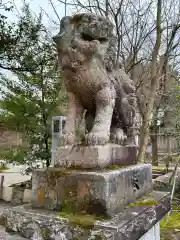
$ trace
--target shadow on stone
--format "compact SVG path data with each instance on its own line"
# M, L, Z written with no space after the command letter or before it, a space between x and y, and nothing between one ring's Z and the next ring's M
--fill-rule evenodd
M89 204L87 204L87 209L86 211L91 214L96 213L96 216L103 216L108 217L108 213L107 215L106 211L107 213L106 209L106 205L105 201L101 200L103 201L95 200L90 200Z

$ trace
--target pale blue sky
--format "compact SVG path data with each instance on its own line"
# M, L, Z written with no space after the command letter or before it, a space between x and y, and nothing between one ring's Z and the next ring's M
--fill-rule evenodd
M30 7L33 12L37 15L38 15L42 8L47 13L49 17L43 12L43 23L46 25L49 30L51 36L54 36L52 35L57 34L59 26L59 21L49 1L50 0L26 0L26 2L30 4ZM14 4L15 8L12 12L7 13L9 12L4 13L9 17L9 20L14 21L17 19L17 15L21 14L20 13L20 10L23 4L23 0L14 0ZM58 2L58 0L52 0L58 14L61 19L65 14L65 9L63 4ZM3 71L6 75L8 77L14 77L10 71L5 71L7 70ZM68 14L70 15L74 12L72 8L68 7L67 10L67 16ZM53 22L57 22L57 24L53 24ZM69 3L72 0L68 0ZM50 18L54 21L52 21L48 18Z
M43 13L43 21L44 23L52 33L56 33L52 28L54 29L55 24L54 26L53 22L59 22L59 21L49 1L50 0L26 0L26 2L30 4L30 7L33 12L37 15L38 15L42 8L44 10ZM20 10L23 4L23 0L15 0L13 1L15 6L14 13L9 13L8 16L10 19L10 20L14 21L16 18L16 13L18 16L18 12L20 12ZM61 3L56 0L52 0L53 3L60 18L61 18L65 15L65 11L64 4ZM71 15L76 10L71 7L71 9L68 5L67 11L67 15ZM49 17L44 13L45 10ZM67 2L71 2L71 0L67 0ZM50 21L51 18L53 21L52 23L51 19ZM58 28L58 23L57 25Z

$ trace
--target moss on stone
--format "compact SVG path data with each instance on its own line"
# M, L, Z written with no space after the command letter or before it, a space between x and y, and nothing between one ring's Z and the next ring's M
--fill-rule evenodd
M88 212L88 203L87 206L84 206L84 199L82 199L82 202L79 198L77 203L73 197L71 198L65 199L63 203L61 205L61 211L59 214L60 216L68 219L69 221L75 225L77 225L82 228L85 229L89 229L93 227L95 222L95 221L108 219L107 216L101 214L101 215L97 213L96 215Z
M95 222L99 220L103 220L104 219L103 217L99 217L98 215L98 217L92 214L87 214L83 212L77 213L76 213L64 212L64 211L59 213L60 216L66 218L72 223L84 229L91 229L94 225Z
M64 168L49 168L45 173L46 181L48 185L48 188L50 185L53 189L56 185L57 178L58 179L62 177L69 176L72 172L72 170Z
M157 201L155 199L151 198L145 198L143 199L138 200L135 202L130 203L127 205L127 209L129 207L144 206L149 206L156 205Z
M47 171L47 172L50 177L54 177L56 178L70 175L72 173L73 169L63 168L49 168Z
M69 213L73 213L73 214L77 212L77 208L74 203L74 198L70 199L65 199L61 204L61 211L64 212Z
M40 230L43 238L47 239L47 237L49 237L51 233L50 229L49 229L46 227L41 227Z
M165 170L167 169L163 166L164 167L160 166L152 166L152 170L157 170L157 171L161 170Z
M74 168L72 167L67 168L59 167L58 166L54 168L50 168L46 171L50 173L48 175L55 178L66 176L67 176L73 173L74 172L78 172L78 171L82 172L86 171L91 172L99 172L113 170L117 170L130 167L137 165L135 164L131 165L112 165L105 168L87 169L75 167Z
M155 171L166 172L167 168L166 170L166 167L162 166L152 166L152 171ZM171 167L169 167L168 170L170 172L174 169Z

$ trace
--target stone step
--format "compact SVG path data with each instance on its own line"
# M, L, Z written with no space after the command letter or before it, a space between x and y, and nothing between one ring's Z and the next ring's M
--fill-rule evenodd
M170 202L170 193L157 192L153 191L148 198L142 198L141 202L137 202L127 206L123 211L113 216L111 219L107 220L95 221L90 231L70 222L67 218L59 217L58 212L46 211L48 210L33 209L31 205L26 205L15 207L5 209L0 219L2 225L3 219L7 232L13 232L19 234L19 235L11 235L15 238L6 238L9 240L17 240L20 234L23 238L19 238L19 240L29 239L34 240L69 240L76 239L80 240L107 239L114 239L114 234L117 235L117 239L123 239L130 240L139 239L155 225L163 216L169 212L171 207ZM128 237L124 238L124 230L127 234Z
M158 177L164 175L162 174L154 173L156 174L152 174L152 178L154 179Z
M41 240L46 240L44 239L52 240L81 239L82 229L77 227L73 229L69 224L68 219L58 216L58 213L40 209L33 209L29 203L25 205L18 206L5 209L3 214L1 216L1 225L4 221L6 232L11 233L16 233L22 236L22 239ZM15 238L11 239L15 240Z
M11 234L5 233L5 238L3 239L8 240L27 240L27 238L25 238L19 235L15 234L9 235Z
M165 174L167 172L163 170L152 170L152 173L155 174Z
M154 179L167 173L166 172L165 170L164 170L152 170L152 178Z
M163 173L152 173L153 176L158 176L165 175Z

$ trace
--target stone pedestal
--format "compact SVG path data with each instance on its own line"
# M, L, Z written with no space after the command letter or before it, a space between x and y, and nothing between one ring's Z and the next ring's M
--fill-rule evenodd
M86 171L68 170L59 168L51 168L47 170L43 169L39 169L34 172L32 178L33 179L32 186L32 205L35 207L41 207L53 210L53 209L60 210L64 207L72 208L73 211L84 211L95 214L111 216L121 211L127 203L136 201L136 199L148 194L152 188L152 172L151 165L147 164L140 164L125 168L121 168L116 170L96 171Z
M56 152L54 152L54 162L55 166L62 167L60 166L66 167L70 167L86 169L92 169L105 168L112 165L126 165L124 166L132 165L136 163L136 158L137 146L133 145L122 146L115 144L108 144L104 146L79 146L73 147L69 146L65 146L57 148Z
M90 229L84 229L82 225L77 225L67 218L61 217L55 212L34 209L29 205L20 206L7 209L6 208L1 216L1 221L3 220L7 231L18 233L22 236L34 240L40 239L43 240L53 240L57 239L62 240L70 240L75 239L82 240L93 240L97 239L110 240L146 240L144 239L153 240L160 240L158 237L158 231L156 235L153 234L154 228L158 228L158 222L169 212L171 207L170 200L170 194L159 192L152 192L149 200L152 204L148 203L148 199L146 199L147 204L142 202L138 205L137 203L133 204L136 206L127 206L122 212L115 215L109 220L95 221Z
M128 207L122 212L114 216L111 220L103 222L96 222L95 227L96 231L96 235L94 234L97 238L101 236L107 235L109 232L109 238L104 239L125 240L137 240L142 238L143 240L148 239L142 237L149 235L149 230L151 231L154 226L169 212L171 208L170 197L170 193L156 192L152 192L149 197L149 204L148 201L148 197L146 203L140 202L135 203L133 207ZM151 236L153 238L149 238L151 240L157 240ZM153 203L150 203L153 199Z

